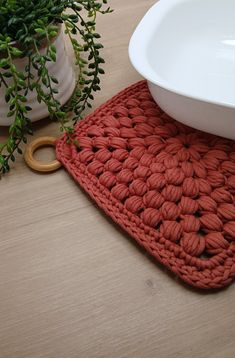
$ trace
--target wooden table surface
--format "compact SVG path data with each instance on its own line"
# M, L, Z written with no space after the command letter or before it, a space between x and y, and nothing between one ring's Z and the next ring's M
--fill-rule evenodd
M40 175L28 170L21 157L10 174L4 177L0 184L0 226L1 230L0 249L0 358L178 358L233 358L235 354L235 284L224 290L213 293L202 292L192 289L177 281L146 255L122 232L97 209L63 169L51 175ZM99 18L99 30L103 35L105 49L103 53L106 60L106 73L102 82L102 92L98 94L94 105L97 106L125 87L141 79L128 61L128 41L135 27L148 8L153 4L155 0L114 0L110 3L115 10L113 14ZM45 120L35 126L35 136L58 134L57 125ZM4 134L2 127L0 134Z

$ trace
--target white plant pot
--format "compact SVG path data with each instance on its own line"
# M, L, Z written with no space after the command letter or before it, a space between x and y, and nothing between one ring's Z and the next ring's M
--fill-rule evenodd
M54 42L57 52L57 57L56 62L48 62L47 65L50 74L57 78L59 84L53 84L53 87L58 89L58 94L54 95L57 100L63 105L68 101L74 91L76 79L72 63L70 60L66 51L64 38L63 31L60 30L58 35ZM27 96L28 100L27 105L33 109L28 113L28 116L33 123L48 116L49 114L47 107L44 103L38 103L37 98L37 94L35 90L29 92ZM7 114L9 110L9 107L5 100L5 86L0 86L0 126L8 126L12 124L14 118L7 118ZM27 64L27 58L23 58L21 59L16 59L14 62L16 66L19 71L24 71L24 69ZM40 52L45 54L45 48L42 48ZM36 70L32 70L32 74L36 74ZM7 82L10 84L10 81Z

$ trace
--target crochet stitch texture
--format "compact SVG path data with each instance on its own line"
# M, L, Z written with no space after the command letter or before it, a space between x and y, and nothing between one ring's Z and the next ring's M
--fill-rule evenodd
M75 137L79 142L79 148L72 144L67 144L65 135L57 141L57 157L74 178L106 213L154 257L190 285L205 289L222 287L229 284L235 276L235 142L198 131L175 121L162 111L152 99L145 81L141 81L124 90L103 105L76 126Z

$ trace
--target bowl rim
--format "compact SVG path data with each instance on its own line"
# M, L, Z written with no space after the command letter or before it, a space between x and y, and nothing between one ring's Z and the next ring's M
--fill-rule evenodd
M187 2L193 1L195 0L159 0L148 10L137 26L133 33L129 42L128 51L130 61L135 69L146 79L153 84L178 95L206 103L225 107L233 109L235 108L235 103L233 103L221 100L222 101L217 100L209 99L199 95L194 95L187 93L187 91L177 89L176 87L172 86L154 71L150 65L146 57L148 43L153 32L161 21L167 14L173 8L180 4Z

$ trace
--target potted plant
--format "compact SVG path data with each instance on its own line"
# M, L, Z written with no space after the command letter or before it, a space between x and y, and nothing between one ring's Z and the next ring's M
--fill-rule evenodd
M65 131L69 134L73 132L73 126L80 119L85 108L90 107L93 99L93 92L100 90L100 74L104 73L102 66L104 61L100 54L100 50L103 46L99 43L100 35L95 31L97 13L105 14L112 11L109 7L103 9L108 0L13 0L0 0L0 125L9 125L9 135L5 142L0 143L0 174L10 171L10 161L15 161L15 152L22 153L21 144L27 142L27 135L33 133L31 123L48 115L59 122L61 131ZM64 43L64 35L71 41L75 59L75 64L78 69L76 78L66 53ZM68 111L73 113L73 125L69 124L67 117Z

